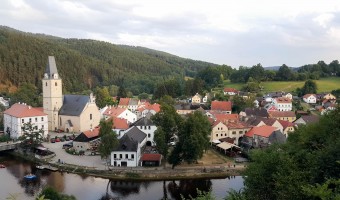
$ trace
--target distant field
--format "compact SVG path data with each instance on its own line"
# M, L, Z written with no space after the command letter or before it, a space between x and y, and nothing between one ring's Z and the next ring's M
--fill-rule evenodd
M305 81L290 81L284 82L272 81L270 82L262 82L261 84L264 88L264 92L281 91L289 92L294 90L299 87L303 87ZM314 81L317 83L318 91L319 92L329 92L336 89L340 89L340 77L332 77L330 78L325 78L318 80ZM229 87L237 89L241 89L244 84L238 83L232 83L231 84L229 80L224 81L224 87Z

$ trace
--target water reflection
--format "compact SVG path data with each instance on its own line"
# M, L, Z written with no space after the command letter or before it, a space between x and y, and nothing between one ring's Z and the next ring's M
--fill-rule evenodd
M180 199L184 198L197 197L197 189L201 191L207 192L212 189L214 194L220 198L225 196L227 191L231 188L240 189L243 185L242 178L233 179L208 179L188 180L166 181L119 181L93 177L85 175L80 175L58 172L53 172L46 170L40 170L30 163L7 156L5 160L0 162L5 164L6 168L0 170L0 182L2 186L0 189L0 197L7 197L11 194L20 193L24 200L32 199L46 186L50 186L54 188L59 192L73 195L79 200L96 199L105 200L112 199L116 200L121 199L127 200L138 199ZM35 174L38 177L34 180L25 180L24 176L29 173Z

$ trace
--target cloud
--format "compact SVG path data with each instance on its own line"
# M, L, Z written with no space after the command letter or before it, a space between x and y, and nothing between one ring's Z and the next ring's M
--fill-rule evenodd
M334 59L339 59L334 52L340 52L340 2L336 1L326 2L319 0L259 0L255 1L251 0L228 1L218 0L207 1L203 0L163 0L145 0L141 1L133 0L51 0L47 1L35 0L3 0L0 9L1 24L25 31L49 34L64 37L87 38L102 40L114 43L143 46L169 52L179 56L187 57L198 60L204 60L221 64L228 64L233 66L246 65L250 66L261 62L265 66L285 63L292 66L296 66L320 60L330 61Z

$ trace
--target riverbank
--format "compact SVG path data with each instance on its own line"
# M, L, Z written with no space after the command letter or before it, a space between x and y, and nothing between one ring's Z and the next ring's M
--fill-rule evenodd
M181 167L183 166L178 166L173 169L172 170L170 166L165 168L163 167L146 167L124 168L123 167L106 169L107 170L99 169L101 170L93 168L95 167L74 165L75 164L61 163L49 162L48 160L44 160L35 158L34 155L29 154L25 154L18 151L9 153L12 155L20 158L34 163L38 165L42 164L51 166L57 168L59 172L64 172L97 177L106 178L114 180L136 180L140 181L149 180L180 180L187 179L220 178L224 178L232 176L240 176L245 169L245 165L229 166L224 166L223 164L215 165L189 166Z

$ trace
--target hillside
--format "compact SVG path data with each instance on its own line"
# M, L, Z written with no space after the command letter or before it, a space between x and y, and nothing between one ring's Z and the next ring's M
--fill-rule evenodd
M215 64L183 58L166 53L146 48L112 44L107 42L81 39L67 39L41 34L35 34L22 32L8 27L0 26L0 84L8 86L12 85L17 86L23 83L31 83L35 85L39 88L42 86L40 81L47 63L47 59L48 55L54 55L56 59L59 72L63 79L64 89L70 92L78 92L98 86L118 85L122 85L135 94L143 92L152 93L155 85L159 82L172 77L182 77L186 76L193 77L199 70L209 66L214 66Z

